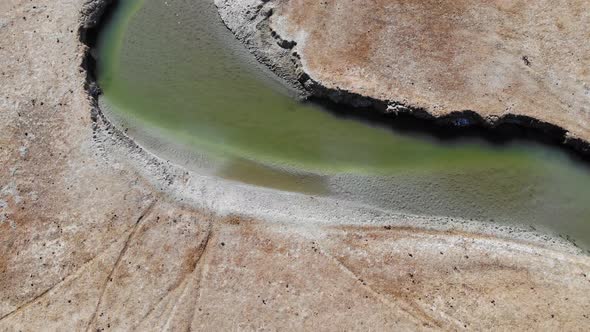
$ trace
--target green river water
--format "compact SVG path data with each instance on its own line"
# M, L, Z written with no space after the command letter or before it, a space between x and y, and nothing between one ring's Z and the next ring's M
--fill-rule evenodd
M537 227L547 227L561 234L572 236L581 246L588 247L590 237L590 169L569 159L564 152L529 142L517 141L499 147L473 138L442 142L431 137L403 134L387 128L335 115L316 106L298 102L287 89L256 61L222 24L211 0L122 0L116 12L101 33L97 50L99 84L103 91L100 101L102 107L127 127L132 127L130 135L156 154L221 177L270 188L327 196L359 202L394 211L500 222L517 222ZM159 137L164 137L168 143L159 145Z

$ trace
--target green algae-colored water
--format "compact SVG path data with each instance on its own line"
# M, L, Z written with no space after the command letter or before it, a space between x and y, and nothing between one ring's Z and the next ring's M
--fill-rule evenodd
M419 137L395 132L390 129L334 115L317 106L299 103L284 86L256 61L222 24L211 0L122 0L112 19L101 33L98 49L98 79L103 92L100 105L135 128L135 139L158 150L155 137L164 137L181 151L206 157L194 159L218 176L266 187L324 195L360 202L386 209L413 213L522 223L549 227L561 233L572 235L583 245L590 241L590 171L570 160L564 153L529 142L516 142L499 147L473 138L444 143L429 137ZM168 143L161 153L174 157Z

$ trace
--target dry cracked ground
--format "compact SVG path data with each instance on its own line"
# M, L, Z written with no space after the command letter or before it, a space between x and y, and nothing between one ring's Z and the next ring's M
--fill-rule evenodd
M240 329L401 330L462 329L586 330L590 323L590 258L573 252L539 244L462 232L390 227L329 226L291 224L217 213L194 205L170 193L185 190L191 186L191 174L150 155L126 139L100 117L92 120L92 102L84 88L86 73L80 66L86 49L79 41L78 30L85 13L83 0L1 0L0 13L0 331L59 330L236 330ZM531 54L532 70L542 62Z

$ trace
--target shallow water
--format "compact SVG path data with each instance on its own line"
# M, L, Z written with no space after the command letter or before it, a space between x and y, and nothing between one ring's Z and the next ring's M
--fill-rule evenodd
M495 146L476 139L467 139L444 142L431 138L398 133L387 128L335 115L316 106L301 104L295 100L290 92L256 61L222 24L211 0L122 0L117 12L101 34L98 50L98 79L103 92L100 103L140 143L159 155L203 172L251 184L291 191L330 196L363 203L394 211L504 222L516 221L537 226L547 226L560 233L570 235L585 247L590 241L590 170L572 161L563 152L519 140L507 145Z

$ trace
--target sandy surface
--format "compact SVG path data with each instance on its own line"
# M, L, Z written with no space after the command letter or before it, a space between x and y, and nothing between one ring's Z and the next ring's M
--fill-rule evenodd
M507 328L583 330L590 321L590 259L566 243L523 235L510 229L465 232L469 225L414 216L380 215L353 207L339 210L335 201L322 210L314 197L266 191L193 174L156 157L129 140L100 116L92 120L92 102L84 88L86 73L80 68L85 50L78 37L83 1L65 0L3 0L0 9L0 331L131 329L147 330L275 329L365 330L390 328L413 329ZM373 226L358 227L359 219L379 218ZM351 218L347 209L357 211Z

